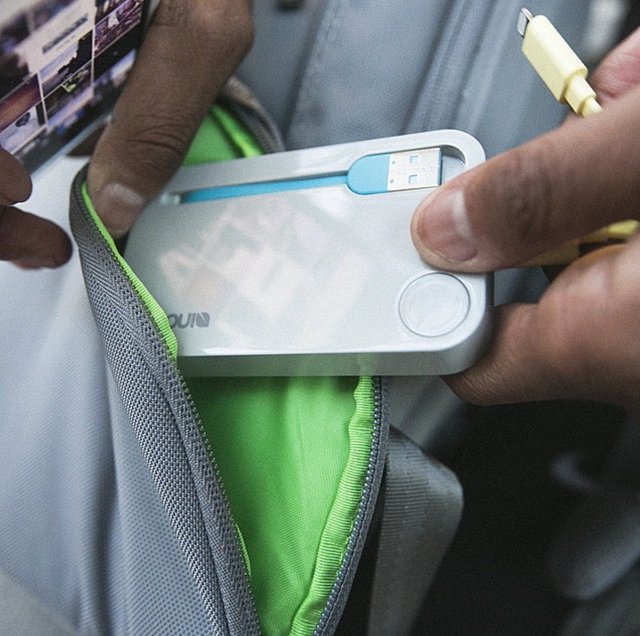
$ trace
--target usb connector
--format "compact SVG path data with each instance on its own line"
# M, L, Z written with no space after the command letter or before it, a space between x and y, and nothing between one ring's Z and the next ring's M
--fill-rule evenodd
M578 115L587 116L599 112L601 108L596 99L596 93L586 80L587 68L547 18L541 15L534 16L524 7L519 14L518 31L523 38L522 50L525 56L559 103L567 103Z
M440 183L441 153L440 148L429 148L420 150L399 152L390 154L387 190L394 191L437 187Z
M540 15L534 17L528 9L524 8L520 11L517 27L519 33L523 38L522 50L527 59L555 97L561 103L568 103L575 113L584 117L598 113L602 110L596 99L596 93L586 80L587 68L547 18ZM633 219L611 225L580 239L568 243L541 255L530 261L526 265L546 265L567 264L581 255L583 246L607 245L613 242L621 242L629 239L638 231L639 223Z
M355 161L348 172L347 185L355 194L366 195L420 189L429 189L438 187L441 183L442 150L438 147L371 155L366 155Z

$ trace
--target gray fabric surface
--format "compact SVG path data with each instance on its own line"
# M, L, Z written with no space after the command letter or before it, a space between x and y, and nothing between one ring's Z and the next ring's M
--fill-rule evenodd
M30 592L25 588L14 581L0 569L0 633L12 636L72 636L77 633L71 626L66 624Z
M631 569L640 559L640 493L613 489L602 489L588 495L565 523L554 543L549 558L549 572L554 585L564 596L576 600L589 600L603 593Z
M286 145L291 148L345 142L393 135L415 130L457 127L476 136L490 156L556 125L564 113L528 65L520 50L521 40L516 31L516 17L523 3L512 0L473 3L466 0L407 0L400 5L372 0L305 0L302 10L281 12L273 2L255 2L256 36L254 47L238 72L240 77L252 89L283 131ZM552 0L540 0L529 5L532 12L546 14L578 50L590 3L578 0L559 3Z
M558 477L565 480L567 486L582 486L582 500L569 516L560 529L550 550L548 561L548 567L551 579L558 591L565 597L576 600L590 600L604 593L638 564L640 560L640 465L638 458L640 451L640 431L634 421L628 421L615 445L609 452L605 468L597 475L586 475L581 472L579 460L570 464L564 475L560 473Z
M0 567L81 634L206 634L209 629L199 596L149 474L105 360L76 256L68 266L57 271L23 272L7 264L0 264L0 293L12 312L0 331L0 346L10 364L0 376L0 480ZM39 179L30 210L41 210L66 226L69 182L82 163L70 159Z
M456 532L462 511L462 489L455 475L444 466L424 455L420 448L393 428L390 435L385 477L384 503L367 634L371 636L401 636L411 634L439 565Z
M570 613L559 631L557 636L637 636L640 632L640 569L636 568L630 572L602 596L578 607Z

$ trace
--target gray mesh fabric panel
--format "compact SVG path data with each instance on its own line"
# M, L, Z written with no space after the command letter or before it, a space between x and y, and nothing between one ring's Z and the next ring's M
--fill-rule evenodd
M174 530L170 523L144 459L140 446L128 418L112 410L110 417L113 428L114 467L118 501L113 527L108 530L118 543L121 555L119 564L121 571L116 582L122 601L116 608L123 615L114 630L100 630L99 633L188 635L212 633L213 629L201 600L201 595L190 572ZM121 399L112 377L107 381L112 405L122 410ZM113 585L110 571L108 581Z
M216 472L203 441L199 425L183 383L150 317L82 204L80 189L85 177L84 171L77 176L71 196L71 225L79 248L88 294L118 390L126 409L143 456L196 584L212 633L251 634L260 631L236 534ZM152 594L151 590L139 590L139 595Z

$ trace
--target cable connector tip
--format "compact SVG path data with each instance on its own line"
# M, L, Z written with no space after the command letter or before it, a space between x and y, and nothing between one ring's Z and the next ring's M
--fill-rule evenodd
M524 38L527 27L530 21L533 19L533 15L528 9L523 7L520 11L518 16L517 25L517 29L520 36Z

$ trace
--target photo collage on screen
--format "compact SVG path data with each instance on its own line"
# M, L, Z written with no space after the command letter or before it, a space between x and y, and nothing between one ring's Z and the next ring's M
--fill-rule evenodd
M142 29L143 0L41 0L22 4L7 17L0 18L0 147L15 155L30 169L39 166L63 147L91 122L107 112L133 64Z

